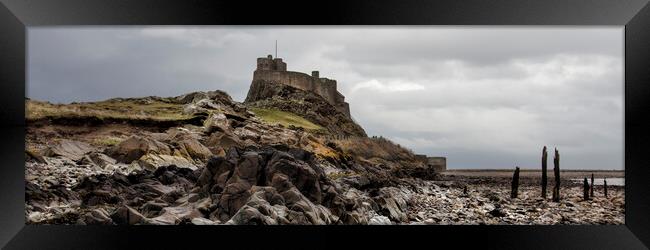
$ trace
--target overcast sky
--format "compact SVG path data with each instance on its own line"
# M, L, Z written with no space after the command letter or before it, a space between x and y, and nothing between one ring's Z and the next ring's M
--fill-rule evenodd
M274 53L275 40L278 39L278 56L284 59L290 71L309 72L319 69L321 77L337 79L339 90L350 104L352 116L371 135L382 135L421 154L448 157L448 168L540 168L541 146L558 147L561 154L561 167L567 169L623 169L623 27L499 27L495 26L469 27L305 27L297 28L281 27L200 27L81 27L29 28L28 75L27 94L29 98L63 103L100 100L116 97L175 96L194 91L225 90L237 101L243 101L250 85L257 58Z

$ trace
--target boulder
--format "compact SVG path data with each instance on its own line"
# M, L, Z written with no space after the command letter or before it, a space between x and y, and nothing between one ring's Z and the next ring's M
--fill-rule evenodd
M202 162L207 162L212 155L212 152L206 147L197 140L192 138L185 138L177 143L181 153L191 159L195 160L199 160Z
M385 187L380 189L379 190L379 195L375 199L375 201L379 207L381 214L387 216L393 220L400 222L408 222L408 217L406 213L408 208L407 202L409 198L401 192L399 188L393 187Z
M144 216L134 209L128 206L123 206L119 208L111 215L112 220L116 223L119 224L128 224L130 225L139 224L145 221L145 217Z
M275 175L279 173L287 177L290 182L301 192L312 201L317 204L321 204L322 197L319 180L321 175L315 171L311 166L303 161L298 160L292 155L288 153L280 151L275 151L273 154L266 167L266 179L267 185L271 185Z
M80 222L83 222L83 224L90 225L109 225L113 223L113 221L110 217L109 213L104 210L105 209L99 208L98 209L94 209L91 211L83 215Z
M97 152L93 152L91 153L86 155L81 159L81 163L84 164L93 165L98 167L102 169L109 165L117 164L116 160L102 153Z
M222 132L230 132L232 128L230 122L225 115L226 114L220 113L212 113L204 122L204 129L206 133L212 133L217 131Z
M391 225L391 222L389 218L385 216L376 215L378 216L374 216L369 220L368 225Z
M191 224L196 225L218 225L218 223L205 218L199 217L191 219Z
M224 189L221 195L217 205L217 209L211 216L216 218L221 221L226 221L230 218L247 202L250 195L249 188L250 190L251 186L248 182L241 180L237 181L230 181Z
M74 161L78 161L82 159L84 155L94 150L94 148L88 144L83 142L65 139L63 139L51 146L46 149L43 154L44 156L55 157L64 157Z
M212 133L206 142L206 146L211 147L220 147L224 149L229 149L232 147L236 147L242 145L242 142L235 136L231 134L227 134L223 132L217 131Z
M106 153L110 156L114 158L119 162L128 163L139 159L143 156L148 154L161 155L171 155L171 150L168 146L163 143L153 139L134 135L114 146L108 149Z
M144 168L151 170L157 169L158 167L175 165L180 168L187 168L192 170L196 170L197 166L192 162L185 158L178 156L167 155L151 154L147 154L138 159L137 163Z

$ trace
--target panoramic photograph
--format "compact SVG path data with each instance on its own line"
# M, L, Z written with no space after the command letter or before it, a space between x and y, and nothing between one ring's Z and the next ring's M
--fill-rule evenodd
M270 26L102 26L62 27L30 27L27 31L26 133L25 144L25 219L27 224L121 225L595 225L625 225L624 126L624 27L485 26L349 27L313 26L294 27Z

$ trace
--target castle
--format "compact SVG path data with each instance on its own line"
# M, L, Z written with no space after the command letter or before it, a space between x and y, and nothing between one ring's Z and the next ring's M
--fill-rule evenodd
M287 64L280 58L273 58L271 54L266 57L257 58L257 66L253 76L253 81L259 81L279 83L287 85L306 91L312 92L320 96L333 106L340 112L350 118L349 104L344 101L344 97L341 93L337 91L337 84L336 80L320 77L318 71L312 71L311 75L299 72L287 71Z

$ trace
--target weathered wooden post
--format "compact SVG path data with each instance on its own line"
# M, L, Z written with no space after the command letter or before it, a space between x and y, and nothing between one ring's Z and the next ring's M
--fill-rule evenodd
M605 194L605 198L607 198L607 178L606 178L604 179L603 180L603 189L604 187L603 191Z
M560 178L559 159L559 153L556 147L555 149L554 162L554 169L555 185L553 191L553 196L552 200L555 202L559 202L560 198Z
M594 195L594 175L592 172L591 179L590 195L590 197L592 197L593 199Z
M545 146L543 147L542 162L542 196L545 200L546 199L547 187L547 147Z
M517 166L513 175L512 185L511 190L511 198L517 198L518 194L519 180L519 171L521 170Z
M583 200L589 200L589 184L586 177L584 178L583 187Z

